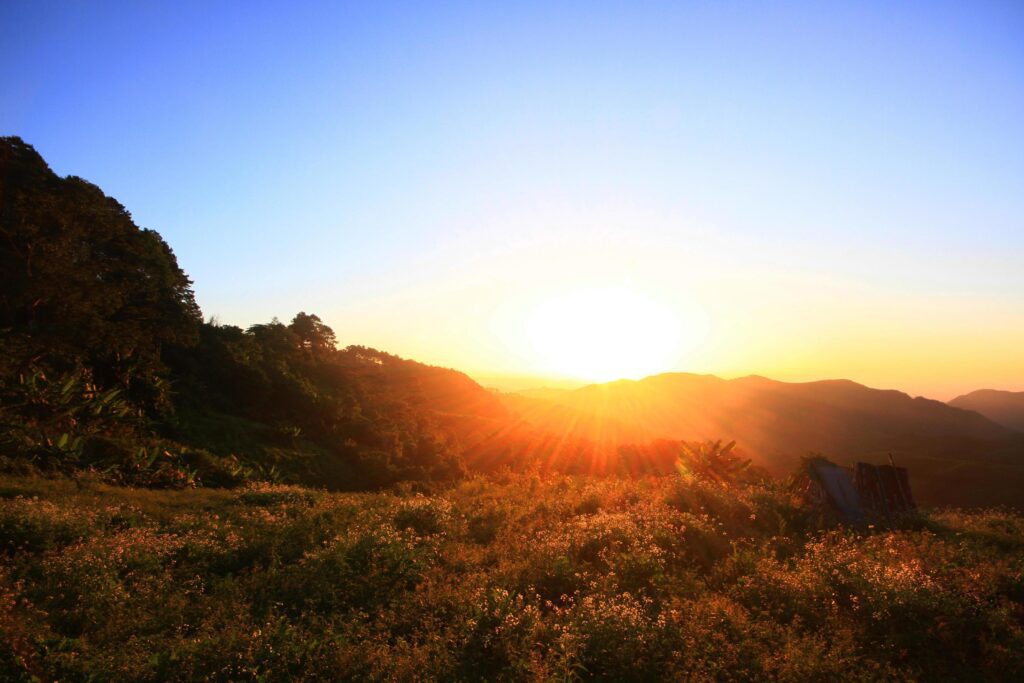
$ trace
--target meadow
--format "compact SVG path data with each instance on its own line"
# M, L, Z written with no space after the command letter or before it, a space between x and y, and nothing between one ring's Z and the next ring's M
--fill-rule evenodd
M382 493L333 493L295 486L253 483L234 489L159 490L111 486L85 473L70 478L5 476L0 482L0 678L7 680L481 680L1020 680L1024 673L1024 517L1006 510L932 511L905 520L895 528L843 529L812 514L778 482L728 484L682 474L634 479L500 473L440 487L402 485Z

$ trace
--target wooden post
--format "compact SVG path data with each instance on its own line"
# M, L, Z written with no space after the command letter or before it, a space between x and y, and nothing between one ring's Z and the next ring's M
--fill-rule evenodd
M888 456L893 472L894 477L902 506L904 511L909 512L910 508L909 497L908 493L904 491L902 478L899 476L899 472L895 463L894 458L891 452L889 452Z

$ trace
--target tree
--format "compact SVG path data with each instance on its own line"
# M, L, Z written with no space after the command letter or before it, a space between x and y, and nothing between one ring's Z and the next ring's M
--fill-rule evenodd
M300 312L293 319L288 328L298 337L302 349L317 357L323 356L326 352L335 350L337 342L334 331L320 320L317 315Z

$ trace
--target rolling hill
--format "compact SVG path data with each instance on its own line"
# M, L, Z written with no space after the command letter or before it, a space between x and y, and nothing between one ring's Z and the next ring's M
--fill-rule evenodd
M958 397L948 403L952 406L975 411L995 422L1015 430L1024 432L1024 392L1017 392L986 389L972 392Z
M1024 439L1012 430L973 411L892 390L873 389L847 380L828 380L803 383L787 383L756 376L727 380L708 375L669 373L634 381L628 380L587 386L576 390L545 393L545 399L520 395L506 404L525 421L537 429L612 447L627 443L643 443L658 439L702 440L717 439L735 440L757 463L779 477L792 472L802 455L816 451L845 464L864 459L883 463L891 452L900 464L910 466L916 489L923 502L962 505L1024 502Z

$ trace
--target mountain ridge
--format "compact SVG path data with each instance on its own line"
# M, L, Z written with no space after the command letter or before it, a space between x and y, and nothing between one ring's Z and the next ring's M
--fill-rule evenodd
M975 411L987 417L991 420L1019 432L1024 432L1024 391L1013 391L989 389L980 389L957 397L949 401L949 405Z
M936 419L940 414L960 422L962 427L951 431L959 433L965 427L977 435L992 438L1009 436L1011 430L977 411L952 405L922 396L913 396L899 390L875 388L844 378L791 382L773 379L759 375L750 375L728 379L709 374L674 372L654 375L638 379L625 379L586 385L576 389L561 390L545 389L544 399L568 405L579 405L581 399L600 398L607 403L608 396L618 392L640 391L649 389L680 388L686 383L688 392L703 392L728 390L738 388L753 392L783 393L822 403L829 403L861 411L880 413L881 411L864 402L865 398L886 401L886 408L899 407L910 409L935 411ZM514 392L530 399L532 395L526 392ZM680 398L678 392L673 398Z
M891 453L901 464L909 465L923 498L956 505L974 501L1021 504L1024 500L1012 487L1024 485L1024 437L975 411L893 389L877 389L843 378L790 383L754 375L730 379L696 373L664 373L640 379L588 385L574 390L552 393L545 399L522 397L505 403L524 420L538 430L591 441L609 447L666 440L735 440L750 458L776 476L787 476L809 452L821 453L845 465L861 460L885 462ZM978 480L978 494L963 490L958 480Z

